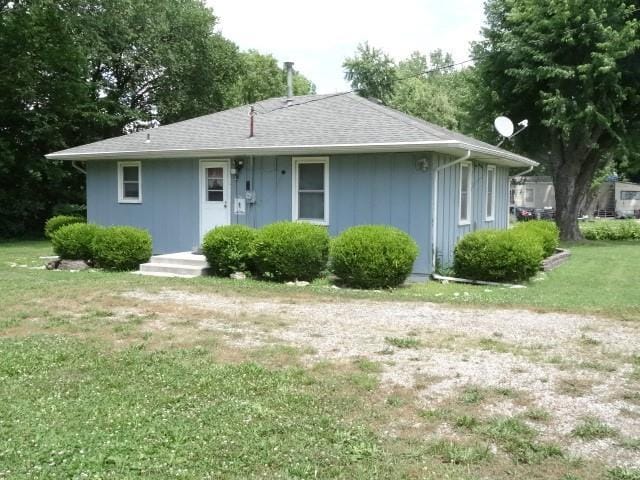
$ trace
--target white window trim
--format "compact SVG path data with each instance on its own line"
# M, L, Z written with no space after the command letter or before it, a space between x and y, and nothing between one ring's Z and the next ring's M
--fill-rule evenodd
M292 220L327 226L329 225L329 157L292 157ZM320 163L324 164L324 220L300 219L298 215L299 213L299 193L298 189L299 179L299 164L309 164Z
M461 162L460 165L459 184L458 188L459 198L459 214L458 218L459 220L458 224L462 226L463 225L471 225L472 205L472 198L473 194L472 190L473 172L473 167L471 162ZM465 165L469 167L468 172L468 181L467 204L467 219L462 219L462 182L464 169Z
M131 203L135 204L142 203L142 182L141 161L126 161L118 162L118 203ZM138 167L138 198L124 198L123 177L123 167Z
M486 221L495 221L496 194L496 165L488 165L487 167L485 204L485 209ZM489 182L489 171L493 171L492 180L492 186L491 209L491 215L486 215L488 204Z

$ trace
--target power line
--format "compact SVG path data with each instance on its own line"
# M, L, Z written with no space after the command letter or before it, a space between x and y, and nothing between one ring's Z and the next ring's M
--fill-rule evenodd
M395 79L399 82L432 74L440 71L452 69L475 61L483 58L487 55L479 55L477 56L468 58L462 61L446 65L439 66L410 75ZM278 110L289 108L291 106L297 106L324 100L357 92L361 89L352 89L347 91L334 94L327 95L291 105L285 105L268 110L265 110L264 115ZM577 27L564 30L564 34L569 34L588 26L602 24L606 19L584 23ZM626 13L630 15L640 11L640 7L635 7ZM531 40L532 43L538 42L542 42L542 40Z

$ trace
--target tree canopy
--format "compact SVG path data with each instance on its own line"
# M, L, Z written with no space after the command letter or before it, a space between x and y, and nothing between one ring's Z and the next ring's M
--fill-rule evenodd
M637 86L640 75L640 33L637 11L633 5L619 0L551 0L544 2L536 0L489 0L486 4L487 26L483 32L483 39L473 47L478 79L475 104L476 114L506 114L514 118L528 118L530 126L526 133L517 137L516 148L532 157L546 162L555 184L558 223L564 239L580 239L577 218L584 206L594 173L614 155L629 152L639 133L640 107L640 91Z
M409 114L454 130L465 131L467 127L465 102L469 95L469 90L471 70L456 70L450 66L453 62L451 55L440 50L432 51L428 56L420 52L414 52L407 58L397 63L387 54L381 50L372 47L367 43L359 45L354 57L347 58L343 65L345 69L345 78L350 81L353 89L363 96L377 98L390 106Z
M17 0L10 2L0 0L0 237L42 232L41 226L57 204L84 204L84 178L67 162L54 162L43 159L46 153L120 134L124 125L134 119L148 119L153 111L163 124L217 111L249 101L284 94L286 81L274 58L254 51L240 52L236 45L215 32L217 17L199 0ZM311 93L315 86L298 73L293 80L296 93Z

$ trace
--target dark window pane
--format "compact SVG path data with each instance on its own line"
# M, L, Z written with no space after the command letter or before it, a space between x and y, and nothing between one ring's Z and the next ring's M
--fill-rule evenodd
M124 198L138 198L139 196L139 184L137 183L124 183Z
M223 184L223 180L219 179L209 178L207 181L207 189L212 190L224 190Z
M219 168L218 167L214 168L207 168L207 177L210 178L222 178L223 176L223 168Z
M464 221L468 219L468 211L467 206L468 208L467 193L463 192L461 196L461 210L460 219Z
M208 201L223 201L224 199L224 195L222 191L214 190L210 190L212 191L208 191Z
M298 165L299 173L299 190L324 190L324 164L305 164L303 163Z
M122 169L123 181L132 181L137 182L138 180L138 167L136 166L124 166Z
M493 210L492 212L493 206L492 193L489 193L487 197L487 210L486 215L489 217L493 216Z
M324 220L324 193L307 193L301 192L299 195L299 219L318 220Z

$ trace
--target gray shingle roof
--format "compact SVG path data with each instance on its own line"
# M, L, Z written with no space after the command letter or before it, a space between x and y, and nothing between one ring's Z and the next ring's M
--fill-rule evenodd
M361 97L353 93L293 97L292 105L287 106L285 98L274 98L256 103L255 136L249 139L249 106L243 106L133 134L126 135L72 148L47 155L51 159L84 160L104 158L176 157L190 157L208 155L336 153L364 151L446 151L454 154L459 151L470 150L478 157L502 159L505 163L513 165L536 165L532 160L410 116ZM150 142L144 141L150 133Z

